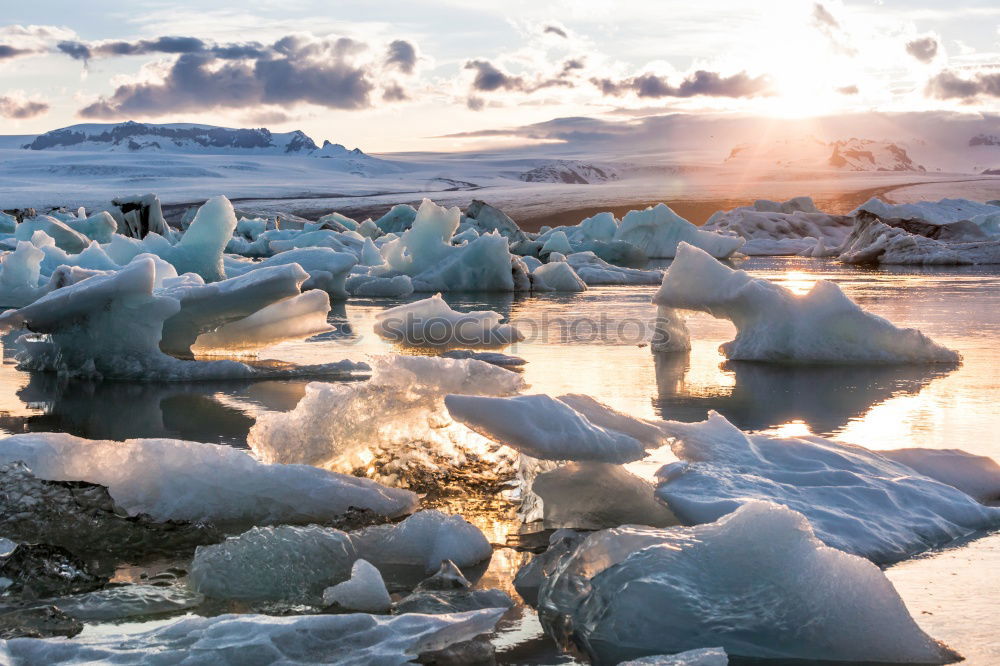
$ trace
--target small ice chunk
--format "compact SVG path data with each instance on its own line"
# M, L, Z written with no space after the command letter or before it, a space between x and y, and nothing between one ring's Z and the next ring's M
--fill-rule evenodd
M447 395L444 402L452 417L477 432L532 457L550 460L583 460L622 463L638 460L646 456L643 443L628 434L592 423L586 416L567 404L546 395L529 395L501 398L461 395Z
M571 254L573 250L572 246L565 232L561 231L551 232L543 245L540 252L542 254L559 253L565 255Z
M640 211L634 210L626 214L614 236L614 240L625 241L641 249L651 258L670 258L675 256L679 243L684 242L702 249L713 257L722 258L729 257L741 248L745 239L734 236L727 236L702 230L679 216L665 204L660 203Z
M663 278L663 270L644 270L615 266L601 259L592 251L575 252L565 258L577 274L588 286L603 285L626 285L659 284Z
M364 559L357 559L352 566L350 579L337 584L324 590L322 597L325 605L351 611L357 611L369 613L385 613L390 609L392 602L381 575L378 569Z
M459 515L448 515L435 510L426 510L413 514L399 524L368 527L352 534L353 542L359 556L369 560L383 572L388 567L421 567L428 574L438 571L443 561L449 560L459 567L469 567L492 557L492 548L480 530Z
M584 281L576 274L571 265L563 261L550 262L535 269L531 274L532 288L541 291L576 292L586 291L587 287Z
M376 316L375 332L383 337L414 346L453 346L476 347L506 346L524 338L512 324L501 324L501 315L492 311L474 311L465 313L452 310L439 293L431 297L385 310Z
M220 544L197 547L190 573L191 585L200 593L212 598L252 600L280 600L307 603L319 602L327 588L350 579L353 562L358 558L350 536L339 530L312 525L303 527L282 525L275 527L255 527Z

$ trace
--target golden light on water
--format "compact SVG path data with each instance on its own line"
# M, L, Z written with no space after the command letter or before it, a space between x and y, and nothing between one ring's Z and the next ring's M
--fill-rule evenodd
M786 288L796 295L801 296L807 294L817 282L817 278L805 272L795 270L791 271L787 271L782 275L772 280L777 284Z

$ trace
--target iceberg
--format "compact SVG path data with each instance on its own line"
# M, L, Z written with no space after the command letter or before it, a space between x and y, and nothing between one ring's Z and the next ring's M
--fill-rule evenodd
M412 278L415 291L514 291L515 287L507 239L495 232L483 235L460 246L452 245L450 240L459 226L461 214L457 207L448 209L438 206L428 199L424 199L410 228L403 231L401 236L386 243L380 249L385 260L384 273L377 277L392 277L405 274Z
M192 272L197 274L207 282L222 280L226 277L223 259L223 252L236 227L237 221L232 205L226 197L218 196L210 199L199 209L194 219L176 244L156 253L174 266L178 273Z
M468 611L490 608L509 608L514 605L509 595L499 589L472 589L472 585L453 562L445 560L434 575L419 583L412 592L393 606L394 614L411 613L424 613L437 614Z
M666 465L657 472L660 483L655 493L684 524L709 523L757 498L786 505L807 517L817 537L829 546L882 563L894 562L976 532L1000 525L1000 508L984 506L964 492L926 476L877 452L817 437L783 438L745 434L713 411L706 422L692 424L669 421L660 424L664 432L674 438L671 448L680 461Z
M450 416L483 436L537 459L607 462L621 464L645 458L647 449L656 448L665 442L660 429L648 423L617 412L586 396L568 395L556 399L546 394L496 397L472 395L447 395L444 400Z
M296 264L308 274L308 278L302 285L302 291L315 289L325 291L331 299L342 300L347 298L348 293L344 284L357 261L353 254L338 251L328 248L302 248L284 252L258 262L249 261L226 257L225 266L226 274L231 277L245 274L249 272L283 265Z
M20 368L71 375L140 380L189 380L292 375L299 374L346 376L368 369L366 365L346 361L318 366L290 369L258 367L227 360L203 362L178 359L163 352L160 347L165 324L175 316L190 320L167 330L166 347L184 350L177 337L189 340L192 329L200 331L199 321L207 317L232 316L233 312L245 311L246 302L259 304L253 290L244 288L255 284L255 277L230 283L219 293L190 276L172 279L163 273L163 264L151 257L138 257L118 272L96 275L56 290L18 310L10 310L0 315L0 330L26 328L45 339L28 341L18 358ZM294 283L301 269L291 268L270 275L282 282L290 277ZM201 296L219 297L216 303L226 303L227 309L213 314L211 302L202 302ZM303 332L297 323L288 330L296 337ZM189 299L189 313L198 313L187 318L182 303ZM183 328L184 335L174 335ZM158 284L168 284L164 290Z
M794 363L957 363L960 359L958 353L938 345L918 330L898 328L885 319L864 311L831 282L818 280L807 294L800 296L783 287L725 266L700 249L681 243L674 261L664 276L661 286L653 298L653 303L663 308L701 311L732 321L737 330L736 339L721 345L720 350L728 359Z
M377 568L363 559L356 559L352 566L350 579L339 583L324 590L322 596L323 604L327 606L345 610L370 613L384 613L389 611L393 604L381 575Z
M481 235L495 231L507 239L512 244L527 240L527 236L520 228L515 221L501 210L480 200L474 199L465 211L465 218L464 225Z
M650 529L640 541L602 531L587 538L567 557L543 587L539 598L545 610L566 617L575 639L599 663L614 663L623 659L720 646L730 655L753 658L899 663L944 664L959 659L958 655L920 630L890 582L875 564L821 544L805 517L781 505L753 501L716 522L692 528ZM553 595L557 589L573 590L572 595Z
M954 449L939 449L907 448L879 451L881 455L907 466L920 474L961 490L983 504L1000 504L1000 466L993 459Z
M451 309L439 293L428 298L384 310L376 315L375 332L383 337L412 346L502 347L523 340L524 336L511 324L501 324L501 315L492 311L459 312Z
M843 263L854 264L896 264L939 265L1000 264L1000 238L986 233L980 227L969 221L960 221L941 224L932 224L919 220L881 218L866 211L861 211L856 218L854 229L839 249L838 260Z
M227 323L214 330L200 335L192 349L196 355L224 351L244 352L272 345L280 342L305 338L334 330L326 321L331 307L329 297L325 291L307 291L296 296L270 304L242 319Z
M994 203L982 203L965 199L942 199L936 202L926 201L904 204L888 204L877 198L871 198L853 211L850 215L857 216L862 213L867 213L882 219L913 220L932 225L949 225L956 222L970 221L984 231L996 233L995 228L1000 222L1000 207Z
M447 470L458 471L472 459L497 461L486 440L451 422L444 407L443 397L451 392L485 395L509 395L520 391L525 385L521 375L479 360L393 355L373 359L374 373L366 383L309 383L304 396L295 409L287 413L267 413L260 415L248 436L248 442L257 457L266 462L300 463L344 471L364 470L365 475L393 485L415 481L416 470L428 468L440 473Z
M409 491L384 487L370 480L338 474L309 466L266 464L231 446L163 439L136 439L123 442L81 439L64 433L14 435L0 440L0 464L22 461L41 479L83 481L105 485L115 501L131 514L145 513L157 520L179 520L229 525L331 522L355 507L394 518L414 511L418 497Z
M221 666L244 666L250 660L261 663L335 663L342 666L405 666L424 653L433 652L491 631L505 609L488 609L474 612L443 615L409 614L383 617L364 614L291 616L283 617L250 614L190 617L145 632L115 635L99 634L83 639L40 639L20 638L0 642L0 660L11 663L80 664L106 663L127 664L147 664L154 662L180 663L193 658Z
M30 241L36 232L40 231L52 238L56 247L68 253L75 254L82 252L90 245L90 239L67 224L53 217L45 215L26 219L17 225L14 236L17 241Z
M663 271L657 269L651 270L645 270L616 266L606 262L590 251L572 253L566 257L566 261L573 269L581 280L588 286L605 285L636 285L659 284L663 278Z
M738 251L745 244L742 238L704 231L679 216L667 206L661 203L641 211L630 211L623 219L613 239L617 241L625 241L641 249L651 258L670 258L675 256L679 243L684 242L702 249L713 257L726 258Z
M854 221L850 215L828 215L817 210L811 198L799 197L782 203L759 200L752 205L714 213L700 229L742 237L747 241L740 251L748 255L795 255L813 247L817 241L832 247L840 246L852 230Z

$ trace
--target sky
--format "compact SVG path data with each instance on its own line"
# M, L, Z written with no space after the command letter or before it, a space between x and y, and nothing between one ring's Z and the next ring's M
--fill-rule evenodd
M530 127L556 119L610 123L674 113L795 119L867 112L951 111L966 114L1000 114L1000 3L995 0L706 0L702 1L512 0L497 2L454 0L263 0L225 3L211 0L45 1L28 3L0 0L0 134L33 134L82 122L193 122L236 127L267 127L274 131L303 130L319 142L325 139L372 152L467 150L550 139L502 129Z

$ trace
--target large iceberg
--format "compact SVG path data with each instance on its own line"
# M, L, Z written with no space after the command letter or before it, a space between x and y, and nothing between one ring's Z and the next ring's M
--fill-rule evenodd
M230 446L163 439L136 439L123 442L87 440L64 434L20 434L0 440L0 463L23 461L40 479L79 480L106 485L115 501L131 513L145 513L155 518L242 525L250 524L330 522L354 507L393 517L408 514L417 507L417 497L409 491L384 487L372 481L302 465L265 464Z
M306 393L295 409L287 413L262 414L249 433L248 443L259 458L268 462L303 463L349 472L359 469L388 483L407 482L414 469L459 470L473 458L490 457L489 442L449 420L443 401L446 394L511 395L526 386L521 375L479 360L393 355L373 360L374 372L370 381L363 383L311 383L306 388Z
M431 297L384 310L376 315L375 332L383 337L412 346L434 347L438 346L477 347L502 347L523 340L524 336L511 324L501 324L502 316L494 311L459 312L452 309L438 293Z
M621 224L614 236L614 240L625 241L641 249L651 258L670 258L675 256L679 243L684 242L702 249L714 257L723 258L731 256L743 246L744 241L741 237L727 236L702 230L679 216L667 206L661 203L641 211L631 211L622 219Z
M487 609L471 612L442 615L407 614L399 616L377 616L360 614L275 617L251 614L185 618L168 625L140 633L110 635L99 633L91 637L73 640L20 638L0 642L0 661L15 664L80 664L107 663L124 664L183 663L195 660L220 666L244 666L248 663L301 664L334 663L344 666L404 666L424 653L434 652L491 631L506 609Z
M958 353L935 343L918 330L898 328L885 319L866 312L846 296L835 283L818 280L808 293L800 296L781 286L725 266L700 249L683 243L652 300L662 309L681 309L702 311L732 321L737 330L736 338L719 347L728 359L796 363L957 363L960 359Z
M784 438L745 434L713 411L703 423L660 422L664 432L674 438L671 447L681 462L667 464L657 473L660 483L655 493L686 525L711 522L756 498L781 503L807 516L818 539L835 548L882 563L896 561L975 532L1000 525L1000 509L982 505L966 493L931 478L874 451L817 437Z
M720 646L730 655L755 658L934 664L950 663L960 657L924 633L913 620L891 583L875 565L863 559L822 545L805 517L785 507L765 502L750 502L717 522L692 528L679 527L630 533L628 529L596 532L567 554L541 588L540 605L546 612L562 618L575 639L597 662L614 663L629 658Z
M926 201L904 204L888 204L877 198L871 198L853 211L851 215L856 216L864 212L883 219L914 220L934 225L947 225L962 221L968 221L978 226L984 231L990 233L997 233L1000 225L1000 207L994 203L984 203L963 199L942 199L936 202Z

